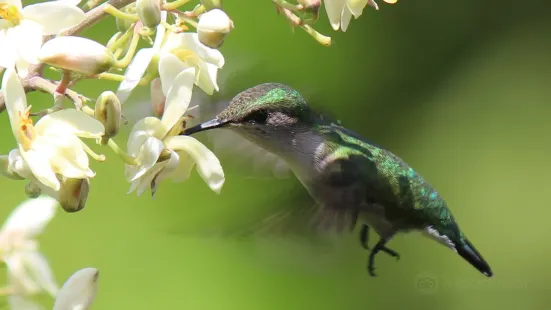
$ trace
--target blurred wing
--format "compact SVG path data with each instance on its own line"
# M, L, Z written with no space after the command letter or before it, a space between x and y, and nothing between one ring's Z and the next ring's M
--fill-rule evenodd
M254 206L248 206L246 214L238 214L238 220L228 220L229 216L222 215L218 218L210 218L208 224L197 224L202 227L196 228L188 226L184 229L179 228L172 233L205 237L242 239L274 237L292 239L324 244L324 237L333 236L352 230L356 219L350 216L343 216L343 213L333 211L316 204L303 187L297 187L284 195L272 195L261 201L254 202ZM236 218L235 213L240 211L232 210L232 218Z

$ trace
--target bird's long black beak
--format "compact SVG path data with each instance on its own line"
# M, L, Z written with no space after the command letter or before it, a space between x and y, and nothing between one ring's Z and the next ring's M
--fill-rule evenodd
M211 129L218 128L223 126L228 123L226 122L220 121L217 119L214 119L207 121L193 127L188 128L184 130L182 134L185 135L190 135L199 132Z

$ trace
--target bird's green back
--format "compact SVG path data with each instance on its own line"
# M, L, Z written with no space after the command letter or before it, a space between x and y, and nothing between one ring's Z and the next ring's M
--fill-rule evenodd
M331 160L346 159L354 161L361 177L361 181L366 188L366 201L375 200L380 203L384 203L387 216L395 219L406 218L415 225L423 224L427 225L438 226L442 229L450 229L455 230L456 226L454 219L445 202L436 190L420 175L400 158L391 152L377 145L366 140L357 134L347 129L333 123L320 122L315 129L326 138L326 152L330 153Z

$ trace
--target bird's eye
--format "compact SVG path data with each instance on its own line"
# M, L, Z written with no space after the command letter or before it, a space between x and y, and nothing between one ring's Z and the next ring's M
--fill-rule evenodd
M267 111L260 110L252 113L243 119L244 121L249 123L264 124L266 123L268 116L268 115Z

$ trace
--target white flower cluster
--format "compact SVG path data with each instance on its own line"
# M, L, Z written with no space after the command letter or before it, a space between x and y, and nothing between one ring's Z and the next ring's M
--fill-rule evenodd
M318 21L319 12L322 2L322 0L296 0L297 4L290 3L285 0L272 0L276 6L278 12L282 14L293 26L302 28L317 41L321 44L327 46L331 45L331 38L321 34L311 27ZM364 8L368 5L378 10L379 8L377 4L374 0L324 0L327 15L332 28L336 31L340 30L346 32L353 15L356 20L362 15ZM384 0L384 2L394 4L398 0Z
M20 204L9 216L0 230L0 257L7 267L7 274L8 284L4 289L0 290L0 294L8 296L8 302L11 309L42 309L30 297L40 293L45 292L56 298L53 310L65 310L88 309L94 299L97 288L98 270L94 268L85 268L78 271L70 277L60 290L51 269L46 259L39 251L38 242L34 239L44 231L45 226L52 220L58 208L58 203L52 198L44 196L34 199L29 199Z
M158 0L119 0L109 1L86 13L79 6L79 0L57 0L22 7L20 0L11 0L7 2L0 1L0 71L4 69L1 91L17 145L9 154L0 157L3 174L11 178L28 180L26 191L29 196L35 197L43 193L56 199L66 211L73 212L84 208L91 180L96 174L90 167L89 158L100 161L105 160L105 156L97 154L83 141L90 138L98 144L111 147L125 163L125 175L130 184L130 192L136 191L138 195L149 189L154 194L161 180L170 179L177 182L186 180L194 167L212 190L219 194L225 180L223 170L217 157L197 139L181 135L188 118L187 112L195 86L210 96L218 90L217 73L224 65L225 59L218 49L234 26L232 20L219 7L200 4L188 12L179 10L188 0L169 2ZM152 105L157 116L146 117L134 124L124 152L112 139L118 133L123 117L122 106L136 87L151 84ZM87 38L72 35L74 28L86 23L99 13L115 15L117 31L105 46ZM87 106L91 100L69 89L82 79L106 79L121 82L116 92L106 91L95 100L94 107ZM53 96L53 108L31 114L31 106L27 104L26 93L29 89L50 92ZM47 80L40 75L45 66L50 66L61 73L61 81ZM66 97L73 101L74 108L63 108ZM138 45L143 39L150 47L138 49ZM41 116L35 124L31 116ZM125 70L124 75L119 74L120 70Z

